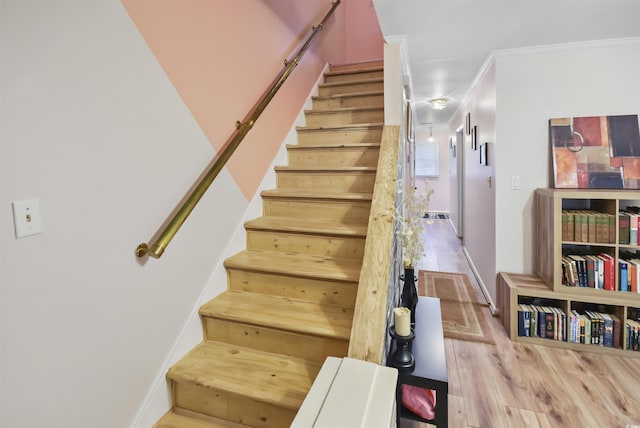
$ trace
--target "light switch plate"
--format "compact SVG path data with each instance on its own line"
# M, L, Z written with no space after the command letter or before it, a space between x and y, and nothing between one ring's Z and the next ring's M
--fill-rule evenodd
M17 239L41 233L42 231L42 223L39 203L39 199L28 199L30 200L15 201L12 203L14 220L15 234Z

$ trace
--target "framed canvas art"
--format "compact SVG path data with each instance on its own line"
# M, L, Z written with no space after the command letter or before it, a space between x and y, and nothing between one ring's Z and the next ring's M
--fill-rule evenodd
M553 170L554 188L640 189L640 129L638 123L638 115L621 115L619 116L604 116L561 118L551 119L549 123Z

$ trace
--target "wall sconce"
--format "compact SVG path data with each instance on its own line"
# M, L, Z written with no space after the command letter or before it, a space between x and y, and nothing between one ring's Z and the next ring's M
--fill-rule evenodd
M430 137L429 135L428 140L429 142L433 142L434 140L432 133L432 127L430 127Z

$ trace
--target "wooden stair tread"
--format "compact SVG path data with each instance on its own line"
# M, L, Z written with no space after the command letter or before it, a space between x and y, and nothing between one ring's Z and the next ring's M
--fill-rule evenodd
M303 112L308 115L313 114L325 114L346 113L353 112L376 111L384 110L384 106L369 106L367 107L346 107L327 109L308 109Z
M320 126L312 127L300 126L296 127L296 130L301 132L320 131L351 130L365 130L378 128L382 128L385 124L377 122L379 123L370 123L352 124L348 124L332 126Z
M226 259L224 263L225 268L231 268L249 271L288 275L294 277L302 277L347 282L358 282L362 263L358 260L338 258L258 250L245 250Z
M378 91L368 91L348 93L342 94L320 95L316 95L312 96L312 100L324 100L335 99L348 98L365 97L370 96L383 95L384 91L380 90Z
M382 78L369 78L367 79L361 79L349 81L339 82L329 82L321 83L317 86L320 88L324 88L337 87L354 85L370 83L382 83L384 79Z
M370 147L371 148L378 148L382 145L379 143L334 143L332 144L327 144L305 145L287 144L286 147L289 150L318 150L332 148L351 148L358 149Z
M211 417L207 417L196 415L191 415L181 414L174 411L171 411L166 414L155 424L153 428L250 428L249 426L236 423L222 419Z
M260 193L263 198L294 198L304 200L315 200L320 199L342 201L372 201L372 193L333 192L311 190L281 189L275 189L271 190L265 190Z
M359 68L348 70L343 70L331 71L331 70L324 73L325 76L337 76L354 74L381 71L385 70L383 66L372 66L366 67L367 66Z
M295 410L299 409L322 364L284 355L265 352L219 342L203 342L175 364L167 373L167 377L175 382L192 383L207 388L213 388L250 398L259 401Z
M312 219L288 217L263 216L250 220L245 223L245 228L249 230L263 230L289 232L296 232L306 234L318 234L338 236L343 236L366 237L367 229L367 225L360 223L348 223L340 221L334 221L327 219Z
M380 67L384 67L384 63L383 59L377 59L373 60L370 60L354 62L342 63L332 63L329 72L349 71L360 70L368 70L374 68Z
M226 291L201 307L199 312L201 316L216 318L254 325L299 333L345 340L349 340L354 310L336 306L324 305L319 303L285 297L238 291Z
M275 166L274 171L291 172L314 173L374 173L377 171L377 167L363 166L324 167L324 166ZM316 146L307 146L310 147L318 147Z

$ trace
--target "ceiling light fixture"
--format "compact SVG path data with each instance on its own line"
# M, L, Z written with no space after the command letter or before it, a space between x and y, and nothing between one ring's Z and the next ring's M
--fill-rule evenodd
M429 101L432 109L437 110L441 110L445 108L446 108L448 102L448 98L434 98L436 99L432 99Z

